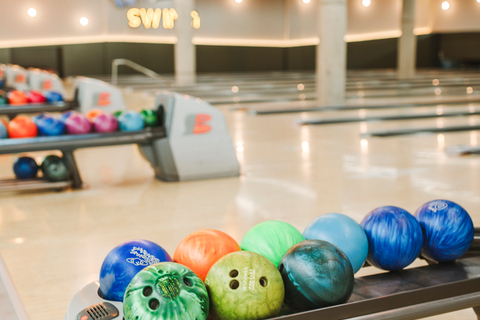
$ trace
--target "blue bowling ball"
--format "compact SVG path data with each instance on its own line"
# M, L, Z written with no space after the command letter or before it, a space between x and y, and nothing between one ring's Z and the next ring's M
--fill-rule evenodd
M60 120L48 115L43 115L41 116L36 118L34 121L37 126L38 130L38 134L44 136L55 136L62 135L65 131L64 127L64 123Z
M420 224L424 234L424 238L422 254L425 258L439 262L449 262L457 259L467 252L474 238L474 226L471 217L464 208L454 202L446 200L434 200L426 203L416 210L415 215Z
M0 121L0 139L3 139L8 137L8 131L4 124Z
M410 265L419 255L422 248L423 240L422 230L419 223L412 214L401 208L393 206L384 206L373 210L364 217L361 224L366 233L369 245L369 252L366 260L372 265L378 268L391 271L398 271Z
M120 116L118 118L119 126L121 131L135 131L142 130L144 127L144 121L142 117L138 112L130 110L131 111L122 112Z
M295 312L299 312L331 306L347 302L352 293L354 285L354 273L350 262L346 255L335 246L328 242L320 240L305 240L295 245L287 251L280 261L279 268L285 287L285 301L286 305Z
M37 175L38 169L38 165L34 159L30 157L23 156L23 157L18 158L14 163L13 170L15 175L17 179L31 179L36 177Z
M364 230L356 221L346 215L335 213L330 213L318 217L311 222L302 233L306 240L313 239L324 240L336 246L346 254L352 265L354 273L360 270L366 260L368 253L368 241Z
M58 92L52 91L47 91L43 93L48 103L56 103L63 102L64 100L62 94Z
M162 247L155 243L147 240L133 240L121 244L117 246L108 253L101 267L99 280L100 286L100 291L103 297L108 300L119 301L123 301L125 290L132 279L139 271L148 266L157 263L167 261L172 261L171 257Z

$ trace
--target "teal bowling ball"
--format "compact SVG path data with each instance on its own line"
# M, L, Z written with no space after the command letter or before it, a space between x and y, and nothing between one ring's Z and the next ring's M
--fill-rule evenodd
M355 273L359 271L365 263L368 253L368 240L364 230L356 221L346 215L335 213L330 213L318 217L311 222L306 228L303 233L306 240L314 239L323 240L331 243L344 252L351 262L354 272Z
M126 289L123 302L123 308L125 320L168 320L172 319L181 320L205 320L209 312L209 296L204 283L194 272L185 266L174 262L162 262L146 267L135 275Z
M138 112L130 110L131 111L126 111L121 114L118 118L119 126L121 131L138 131L143 129L145 124L144 120L140 114Z
M301 312L336 305L347 302L353 292L354 282L354 276L353 269L349 260L345 254L335 246L325 241L319 240L306 240L290 248L281 260L279 268L285 287L285 302L288 307L296 312Z
M127 287L135 275L147 266L158 263L172 260L169 254L159 245L153 242L146 240L131 240L118 245L109 252L102 263L99 280L100 286L100 292L103 298L114 301L123 301Z
M71 175L71 172L65 160L55 155L49 155L42 161L41 168L44 178L50 181L54 182L65 181L69 179Z
M8 131L3 122L0 121L0 139L8 138Z

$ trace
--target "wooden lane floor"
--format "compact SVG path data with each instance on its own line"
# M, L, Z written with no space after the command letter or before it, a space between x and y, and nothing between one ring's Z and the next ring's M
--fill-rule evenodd
M160 243L171 255L183 238L194 231L207 228L224 231L240 242L247 231L259 222L272 219L287 221L302 231L318 215L332 212L344 213L359 222L372 209L385 205L396 205L413 213L420 205L430 200L443 198L458 202L470 213L476 226L480 226L480 157L474 155L465 157L453 156L445 152L447 147L462 144L476 145L480 143L480 133L476 131L386 138L362 137L363 132L420 126L443 125L447 126L478 121L477 117L433 119L348 123L323 126L301 126L296 122L300 118L317 117L317 113L279 114L262 117L221 106L243 171L240 177L172 183L157 181L150 166L133 145L76 150L77 164L89 188L85 190L58 192L0 192L0 253L30 320L62 319L74 294L84 286L97 279L103 259L115 245L131 239L146 239ZM12 166L16 155L1 155L0 160L0 179L13 177ZM437 316L432 319L476 319L473 310L463 311ZM151 97L142 96L142 101L134 107L139 109L153 102ZM373 268L366 268L359 275L382 272ZM33 155L40 160L50 152L42 151ZM346 113L333 110L328 116L339 117ZM133 93L126 93L128 101L134 103ZM424 265L423 261L417 260L411 267Z

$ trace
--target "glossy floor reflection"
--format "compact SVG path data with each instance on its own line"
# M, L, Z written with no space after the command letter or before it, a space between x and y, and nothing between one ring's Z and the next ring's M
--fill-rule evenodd
M479 121L479 116L401 121L364 122L317 126L299 126L297 120L319 117L313 113L300 113L257 116L225 106L220 108L224 112L242 170L240 177L183 182L163 182L155 179L151 168L133 145L79 150L75 152L82 177L89 187L79 191L22 193L9 192L0 194L0 252L31 320L62 319L73 295L85 285L97 279L103 259L114 246L127 240L139 238L157 242L172 254L179 243L189 233L206 228L222 230L240 242L244 234L254 225L264 220L275 219L287 221L302 231L310 221L319 215L331 212L343 213L359 221L372 209L385 205L395 205L412 212L426 201L443 198L458 202L471 214L475 224L480 226L480 156L461 157L449 155L444 151L448 146L480 144L479 131L384 138L369 138L360 136L364 132L381 129L439 125L466 124ZM140 93L125 92L127 104L137 109L153 105L153 97ZM12 165L16 155L0 156L0 178L12 178ZM432 319L477 319L471 309L438 316ZM359 110L346 112L334 111L328 113L329 117L358 115ZM358 276L379 271L366 267ZM48 153L35 153L39 157Z

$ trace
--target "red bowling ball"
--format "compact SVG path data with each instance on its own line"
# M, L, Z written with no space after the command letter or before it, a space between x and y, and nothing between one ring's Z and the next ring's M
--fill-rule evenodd
M29 104L30 103L45 103L46 101L46 97L40 91L32 90L27 95Z
M9 92L8 92L7 96L8 98L9 104L14 105L28 104L28 97L26 93L22 91L18 90L14 90Z
M34 122L28 117L24 116L17 116L9 123L8 128L8 133L10 138L17 138L36 137L38 129Z

